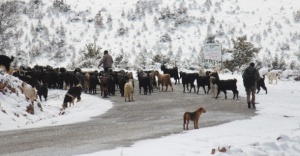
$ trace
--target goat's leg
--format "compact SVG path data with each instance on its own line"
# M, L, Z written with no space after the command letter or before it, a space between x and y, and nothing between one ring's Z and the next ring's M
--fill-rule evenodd
M141 94L141 85L139 85L139 94Z
M203 87L202 85L205 95L207 93L205 88L205 84Z
M262 86L262 87L266 92L267 95L267 90L266 86Z
M258 85L257 90L257 95L260 91L260 87Z
M208 85L208 89L206 93L209 94L210 88L211 90L210 85ZM204 85L204 87L205 87L205 86Z
M193 87L191 83L190 85L190 88L189 93L191 93Z
M225 99L227 99L227 91L225 90L223 91L225 95Z
M216 95L215 99L217 99L219 94L221 90L218 89L217 95Z
M235 99L236 94L236 90L232 90L233 92L233 99Z
M173 90L172 83L170 82L169 84L173 92Z

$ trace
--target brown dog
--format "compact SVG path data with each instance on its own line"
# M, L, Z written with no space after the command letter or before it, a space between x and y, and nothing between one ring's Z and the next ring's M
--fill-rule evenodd
M194 122L194 128L197 129L198 129L198 123L201 113L206 113L206 110L204 108L200 107L197 111L193 112L185 112L183 118L184 122L183 124L183 128L184 130L188 130L188 125L190 120Z

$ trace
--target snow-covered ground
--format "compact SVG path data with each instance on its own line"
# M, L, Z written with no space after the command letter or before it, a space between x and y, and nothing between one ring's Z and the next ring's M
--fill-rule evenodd
M103 151L85 155L89 155L132 156L154 156L152 155L162 156L166 155L179 156L183 155L188 156L211 155L212 150L215 149L215 155L253 156L264 156L268 155L277 156L279 155L284 156L295 156L300 154L300 107L299 103L300 97L300 83L291 80L289 81L279 81L278 84L268 84L266 79L266 85L268 89L268 94L263 90L256 96L258 104L256 105L257 109L256 110L258 115L246 120L240 120L212 127L202 128L197 130L183 131L182 133L156 139L152 139L140 141L129 147L120 147L116 149L107 151ZM220 75L220 79L234 78L238 79L238 89L242 98L247 97L243 87L241 75L234 74L234 75L227 74L225 75ZM217 151L222 148L226 148L226 152L224 153ZM241 107L247 107L245 100L245 105Z
M263 89L256 97L258 103L256 106L257 115L248 120L240 120L212 127L208 127L195 130L183 131L182 133L160 138L139 141L129 147L121 147L111 150L88 154L85 155L136 156L151 156L155 155L159 156L168 155L177 156L186 155L190 156L197 155L211 155L212 150L216 149L215 155L243 155L247 156L252 155L300 155L300 107L299 103L300 97L300 83L291 80L279 81L278 84L268 84L266 79L266 85L268 89L268 95ZM1 105L0 109L7 113L0 112L1 121L0 122L0 131L18 129L59 125L78 122L87 121L93 116L101 115L114 105L110 101L104 100L97 96L82 94L82 101L75 103L74 107L67 108L65 115L59 115L63 97L66 91L56 90L50 90L49 95L49 100L46 102L42 102L43 112L39 111L37 107L36 115L25 115L25 107L28 103L25 99L20 97L25 95L19 93L19 98L15 93L4 95L0 92ZM236 74L221 74L220 79L236 78L238 81L238 88L241 98L245 98L245 93L242 81L241 75ZM226 153L219 152L218 148L226 148ZM1 76L2 81L7 79L8 75ZM20 82L13 79L15 86ZM240 107L247 107L246 104ZM19 113L19 117L15 116ZM100 101L95 103L95 100Z

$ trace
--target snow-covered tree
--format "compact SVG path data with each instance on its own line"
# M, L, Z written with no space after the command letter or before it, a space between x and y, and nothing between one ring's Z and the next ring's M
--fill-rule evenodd
M247 41L247 36L245 35L246 36L237 37L236 40L232 39L233 45L233 53L232 55L235 65L239 67L239 68L244 64L248 64L253 58L260 50L262 48L256 48L252 43L248 42Z
M144 70L147 64L147 53L148 53L146 48L143 48L139 53L137 56L136 61L137 64L142 66L142 67Z
M279 60L278 55L276 52L272 63L273 70L274 69L279 69Z
M4 54L5 52L6 51L11 49L12 47L10 44L10 39L14 38L11 30L15 30L20 22L20 17L18 14L18 1L3 1L5 2L0 2L0 53Z
M101 12L100 11L96 14L95 19L95 27L98 28L103 28L104 26L103 21L103 17L101 16Z
M300 10L297 11L297 12L293 14L294 18L295 23L296 22L300 22Z

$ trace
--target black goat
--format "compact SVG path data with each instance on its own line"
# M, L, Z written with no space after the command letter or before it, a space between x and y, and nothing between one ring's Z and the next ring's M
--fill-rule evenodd
M10 69L11 64L14 59L14 58L12 55L10 59L8 56L4 55L0 55L0 66L4 66L6 71L4 72L8 72Z
M82 89L81 85L76 85L78 86L71 87L67 92L64 99L62 107L64 108L62 109L64 109L69 106L66 104L70 103L69 105L70 107L72 103L74 106L74 102L75 98L77 98L77 102L79 102L81 99L81 95Z
M236 79L220 80L217 72L214 72L210 74L212 83L217 85L218 89L217 95L216 95L215 99L217 99L220 92L221 91L223 91L225 95L225 99L227 99L227 94L226 90L232 90L233 94L233 98L234 100L236 96L238 100L238 96L237 83L236 85L237 81Z
M141 94L141 89L143 86L144 92L144 94L147 95L149 89L149 93L150 95L153 89L150 87L152 86L150 80L149 74L148 74L145 72L141 70L137 72L138 76L137 74L138 78L139 84L139 94Z
M117 77L118 81L118 86L120 90L120 93L123 98L124 95L124 87L126 83L129 79L127 74L124 72L125 73L119 72Z
M187 91L189 91L188 80L187 82L188 77L187 79L187 73L185 72L180 71L179 73L182 83L183 87L183 91L185 94L185 89L186 87Z
M199 92L199 88L202 87L203 87L203 89L205 93L205 94L209 94L208 93L211 87L210 86L210 77L208 76L198 76L196 80L197 80L197 95ZM208 86L208 90L206 92L205 86Z
M179 85L180 83L180 81L178 73L178 68L177 67L171 68L173 69L168 69L165 65L161 65L161 70L162 70L164 74L171 74L169 75L175 79L175 86L177 84L177 80Z
M267 95L267 89L265 85L265 75L263 75L263 77L258 80L257 83L257 95L259 93L260 89L261 86L266 92Z
M193 87L194 89L194 94L196 91L194 81L195 81L199 74L197 73L190 73L180 72L180 77L182 78L183 90L184 94L185 92L185 86L186 86L188 91L191 93ZM188 85L189 87L190 85L190 91L189 89Z
M97 77L97 73L93 74L91 74L89 81L89 93L92 94L96 94L97 92L96 93L96 88L99 83L99 81Z
M42 100L42 95L44 98L46 102L47 100L48 92L48 88L47 84L42 84L44 85L38 84L34 87L36 87L38 96L39 96L41 102Z

